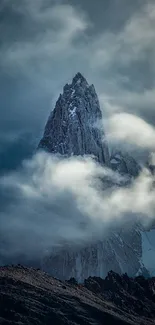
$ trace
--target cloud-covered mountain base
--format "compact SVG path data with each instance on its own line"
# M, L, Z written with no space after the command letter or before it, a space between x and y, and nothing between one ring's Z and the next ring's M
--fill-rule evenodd
M32 159L25 161L21 169L0 179L0 188L2 200L0 216L0 236L1 240L0 251L0 260L2 264L21 261L27 263L33 260L33 265L37 264L53 250L62 249L65 245L83 247L103 237L108 237L110 232L139 223L144 227L148 227L153 222L154 210L155 205L154 200L155 191L153 186L154 178L147 170L143 170L137 179L131 180L115 172L96 163L94 159L90 157L78 157L64 158L43 152L38 152Z

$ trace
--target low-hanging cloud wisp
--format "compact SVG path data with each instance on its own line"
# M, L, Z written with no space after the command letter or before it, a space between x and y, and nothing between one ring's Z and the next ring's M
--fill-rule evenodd
M153 150L155 149L155 129L152 125L148 123L143 119L133 114L130 114L125 112L121 112L115 113L109 116L106 123L107 133L109 140L113 142L117 141L121 143L121 142L142 148L144 149Z

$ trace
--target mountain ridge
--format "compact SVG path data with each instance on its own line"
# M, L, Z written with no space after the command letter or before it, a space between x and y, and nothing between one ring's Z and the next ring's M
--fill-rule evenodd
M63 282L57 279L38 269L28 268L20 266L0 267L0 299L1 303L0 314L0 324L8 325L11 324L42 324L67 325L99 325L103 324L116 325L149 325L154 324L155 314L155 297L154 293L155 287L155 278L147 279L143 277L138 277L134 279L130 278L125 274L121 276L113 272L109 272L105 280L94 277L90 277L85 280L83 284L79 284L73 279Z

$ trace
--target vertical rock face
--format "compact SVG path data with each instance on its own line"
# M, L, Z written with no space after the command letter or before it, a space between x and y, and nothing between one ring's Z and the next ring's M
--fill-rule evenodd
M135 227L131 227L130 224L128 229L120 229L115 232L112 232L107 236L101 240L99 240L94 243L90 244L85 247L81 249L75 247L65 248L61 251L56 251L52 253L50 258L47 258L44 262L42 266L47 272L60 279L69 279L74 276L79 282L83 282L84 278L89 276L106 277L107 273L112 270L118 273L118 274L127 273L131 276L135 276L137 274L143 274L147 275L149 274L144 266L142 262L142 242L140 230Z
M131 176L132 177L137 177L139 174L141 169L138 163L137 163L133 157L132 157L127 153L125 154L119 151L116 151L111 157L110 159L111 167L113 170L117 170L120 174L127 174Z
M101 127L102 115L97 95L93 85L89 85L84 77L79 73L77 73L71 84L66 84L63 90L63 94L60 95L55 107L48 119L43 137L39 144L39 148L42 148L52 153L57 153L68 156L75 155L86 155L84 154L93 155L102 164L109 164L109 157L108 146L107 146L104 133Z

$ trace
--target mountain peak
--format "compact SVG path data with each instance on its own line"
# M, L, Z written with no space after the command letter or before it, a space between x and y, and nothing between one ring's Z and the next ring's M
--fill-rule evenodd
M82 90L83 88L83 91L90 87L85 77L79 72L73 77L73 78L71 83L69 85L68 83L64 86L63 91L66 95L67 92L69 94L72 90L76 90L75 91L81 88ZM95 88L94 91L95 93Z
M100 108L99 101L94 86L90 86L80 72L78 72L73 79L71 84L66 84L63 89L63 93L59 97L56 103L56 105L47 122L42 140L40 141L39 148L42 148L52 153L58 153L66 156L77 155L93 155L101 163L109 164L109 155L107 145L106 146L104 131L100 128L102 117L102 113Z
M76 84L85 83L89 84L87 82L83 75L79 72L74 76L74 77L72 81L72 84Z

